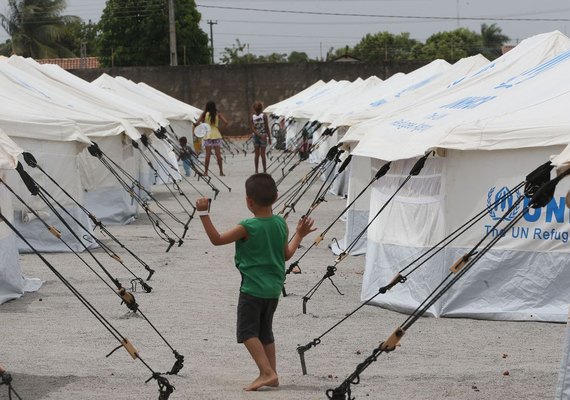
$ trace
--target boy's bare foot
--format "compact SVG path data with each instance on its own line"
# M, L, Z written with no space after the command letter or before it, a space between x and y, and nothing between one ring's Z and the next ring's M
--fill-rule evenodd
M296 266L290 271L294 274L300 274L302 273L301 269L297 266Z
M274 374L276 373L266 376L258 376L250 385L243 389L246 391L255 391L260 388L264 386L277 387L279 386L279 382L277 374Z
M226 175L222 172L220 172L220 176L224 176Z

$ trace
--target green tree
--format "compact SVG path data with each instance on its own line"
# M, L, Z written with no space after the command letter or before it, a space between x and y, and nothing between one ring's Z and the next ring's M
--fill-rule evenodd
M437 33L429 37L421 50L421 58L427 61L431 61L437 59L443 59L449 62L454 62L465 57L474 55L479 52L481 40L478 34L465 28L459 28L455 30Z
M292 63L306 63L310 61L309 57L308 56L305 52L302 52L292 51L287 58L287 62Z
M243 43L238 38L232 47L226 47L222 53L220 59L223 64L242 64L265 63L282 63L287 62L287 55L282 53L274 53L267 55L258 55L251 54L247 51L248 47L248 44Z
M39 59L44 58L67 57L74 56L73 52L59 42L65 31L66 25L79 22L80 18L75 16L61 15L66 7L66 0L8 0L8 14L0 14L0 23L11 38L10 43L5 43L3 47L5 51L27 57L31 57Z
M107 66L160 65L169 65L170 59L168 4L167 0L108 0L99 24L100 33L98 41L98 49L102 65ZM179 65L196 64L208 64L210 60L210 50L208 46L208 37L199 26L201 15L197 10L195 0L176 0L175 5L176 33L178 60Z
M359 43L355 45L352 55L363 61L371 62L386 61L404 61L413 59L412 55L412 49L420 44L417 40L411 39L409 33L403 33L396 35L386 32L380 32L375 34L367 34Z
M481 54L488 58L490 60L496 59L497 57L501 56L502 52L502 46L511 39L502 33L502 29L495 24L488 25L483 23L481 26L481 46L480 50Z
M77 56L82 56L82 46L85 46L85 56L97 56L97 39L98 29L97 24L94 24L90 21L86 23L82 21L76 21L65 25L61 36L58 41L61 45L70 50Z
M222 53L221 52L220 61L224 64L242 64L253 63L257 57L246 52L247 44L243 43L238 39L236 39L236 43L232 44L232 47L226 47Z

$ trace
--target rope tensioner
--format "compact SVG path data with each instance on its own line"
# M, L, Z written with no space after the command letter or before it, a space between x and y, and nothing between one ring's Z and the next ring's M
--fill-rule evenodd
M395 349L404 333L438 300L494 246L504 235L497 235L479 251L474 251L488 235L488 234L468 253L455 262L451 268L451 272L405 321L386 341L381 343L365 361L358 365L353 373L337 388L327 390L326 394L329 399L337 400L354 399L351 394L351 384L360 384L360 374L383 352L391 351ZM531 208L540 208L545 206L552 200L556 186L561 179L570 174L570 169L559 175L553 179L549 179L549 173L552 168L548 162L532 172L538 172L527 175L527 184L525 188L525 196L518 199L503 215L492 228L497 228L500 223L504 222L506 218L520 202L525 197L530 199L520 214L506 224L504 230L511 229L526 215Z

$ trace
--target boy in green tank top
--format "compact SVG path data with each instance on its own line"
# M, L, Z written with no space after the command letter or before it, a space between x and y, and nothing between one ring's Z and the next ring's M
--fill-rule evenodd
M281 216L273 215L272 206L277 198L277 190L275 182L269 174L259 173L248 178L245 184L247 205L254 217L240 222L235 228L223 233L218 232L208 215L209 200L205 198L198 199L195 204L201 220L210 241L216 246L235 243L235 265L239 270L242 278L237 313L237 341L244 344L259 369L259 376L244 390L254 391L263 386L277 387L279 383L276 367L276 354L272 326L273 317L285 279L285 261L292 257L304 237L315 230L312 219L304 216L298 223L292 240L288 243L288 231L286 222Z

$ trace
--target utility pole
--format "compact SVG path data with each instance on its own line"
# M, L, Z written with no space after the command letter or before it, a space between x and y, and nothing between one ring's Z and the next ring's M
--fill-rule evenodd
M175 19L174 0L168 0L169 16L169 30L170 52L170 66L177 66L178 64L177 60L176 37Z
M214 64L214 51L213 32L213 25L217 24L218 23L217 21L207 20L207 22L210 26L210 35L211 53L211 63Z

